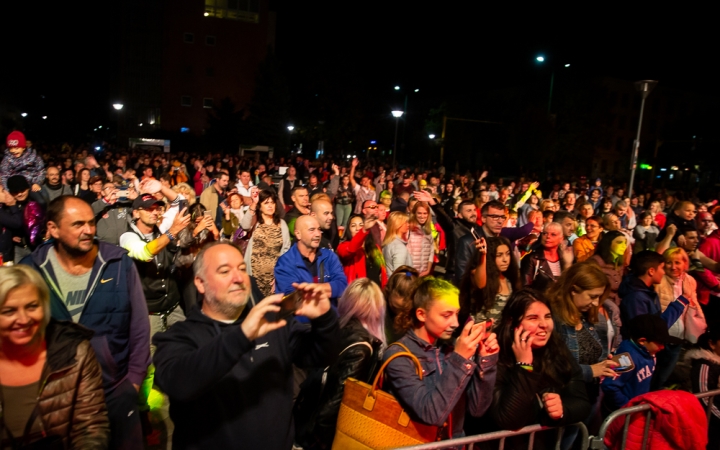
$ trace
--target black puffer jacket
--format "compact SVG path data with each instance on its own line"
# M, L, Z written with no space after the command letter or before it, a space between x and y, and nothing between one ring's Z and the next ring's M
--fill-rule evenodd
M344 392L344 383L350 377L366 382L371 383L378 362L381 357L382 342L367 331L358 319L353 318L341 330L340 347L342 351L334 364L309 376L307 385L303 386L302 405L295 409L297 434L296 439L305 448L330 448L334 438L338 415ZM324 386L321 382L325 378Z

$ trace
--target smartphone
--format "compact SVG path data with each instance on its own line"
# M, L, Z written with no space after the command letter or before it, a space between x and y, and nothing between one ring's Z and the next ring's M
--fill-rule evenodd
M211 212L206 210L206 211L203 212L203 215L206 216L211 216Z
M188 207L188 200L184 199L183 199L179 201L179 211L181 211L186 208Z
M122 187L117 190L117 200L120 202L127 202L128 200L128 188L126 187Z
M278 320L286 319L294 315L295 311L299 308L303 301L301 292L294 291L289 294L285 295L280 303L280 310L278 314Z
M471 233L474 239L474 240L478 240L479 238L476 233L474 227L471 227L470 230Z
M479 319L475 318L475 324L482 323L484 323L485 333L486 337L487 336L492 332L493 323L492 319Z
M624 373L633 370L635 366L634 365L632 358L629 353L625 352L626 353L621 353L616 355L611 359L619 364L619 366L613 368L614 371L618 373Z

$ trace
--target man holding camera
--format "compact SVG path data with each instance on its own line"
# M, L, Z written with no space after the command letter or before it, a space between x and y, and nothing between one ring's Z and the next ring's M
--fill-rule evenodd
M291 449L294 435L292 416L293 398L293 364L302 367L325 367L331 364L338 353L339 327L337 316L331 309L327 292L321 285L306 283L292 285L300 294L301 301L293 305L294 315L306 317L310 322L310 330L292 319L292 308L284 318L281 312L282 294L272 295L262 300L259 291L253 288L242 254L237 248L225 243L213 243L203 249L194 262L195 285L204 298L202 304L190 310L186 321L177 324L167 332L155 336L154 340L157 350L154 358L156 383L169 397L171 406L170 415L175 425L173 449L231 448L240 445L244 448Z
M115 245L119 245L119 240L121 235L129 230L130 221L132 214L131 205L131 201L137 197L137 192L133 189L126 188L121 190L116 187L114 183L110 182L106 182L102 188L102 198L92 203L91 205L95 218L97 230L96 234L99 239L105 242Z

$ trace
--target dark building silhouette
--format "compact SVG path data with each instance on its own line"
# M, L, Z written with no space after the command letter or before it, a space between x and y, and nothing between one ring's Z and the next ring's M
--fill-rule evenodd
M269 9L269 0L126 0L120 3L121 19L121 55L115 90L116 100L125 106L118 114L121 138L159 135L158 130L170 134L181 132L202 135L207 127L208 112L223 99L227 97L240 109L251 101L257 69L275 43L275 13Z

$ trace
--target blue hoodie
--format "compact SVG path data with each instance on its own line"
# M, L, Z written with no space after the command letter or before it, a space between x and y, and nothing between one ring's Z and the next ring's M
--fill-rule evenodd
M642 280L632 275L628 275L623 280L617 291L621 299L620 306L622 323L627 324L633 318L642 314L655 314L660 316L667 324L669 329L681 316L689 302L681 297L670 303L664 312L661 312L660 300L657 294L653 288L646 285ZM622 327L623 338L628 340L629 336L625 327Z
M623 341L617 349L616 354L627 352L631 357L635 366L633 370L622 374L615 378L606 377L601 383L601 387L605 395L604 400L605 405L612 411L616 410L626 405L632 398L646 393L650 391L651 378L655 370L656 363L655 358L643 347L637 344L633 340L629 339Z

